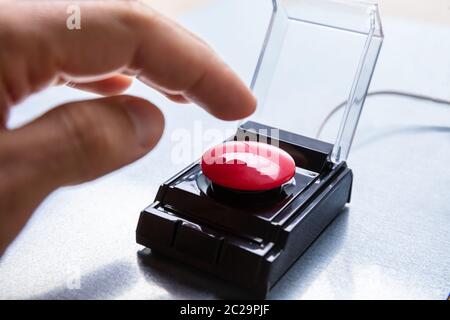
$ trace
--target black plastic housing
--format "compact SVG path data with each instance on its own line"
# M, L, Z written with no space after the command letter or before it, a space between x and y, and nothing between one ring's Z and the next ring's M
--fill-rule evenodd
M242 194L216 188L211 183L202 173L199 162L194 163L160 186L154 203L141 212L136 232L137 242L157 252L177 259L230 281L248 290L259 297L264 297L270 289L337 215L350 200L353 176L345 162L335 165L328 160L333 146L327 143L273 128L254 122L245 122L238 130L235 136L229 139L275 142L295 159L297 169L293 181L285 185L281 189L263 193ZM277 136L270 133L277 132Z

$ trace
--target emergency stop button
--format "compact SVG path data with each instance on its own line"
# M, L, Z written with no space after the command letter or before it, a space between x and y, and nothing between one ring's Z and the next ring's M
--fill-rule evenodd
M295 163L293 158L285 151L275 146L260 142L248 141L229 141L209 149L202 155L201 166L204 175L219 186L240 191L265 191L277 188L292 179L295 173Z

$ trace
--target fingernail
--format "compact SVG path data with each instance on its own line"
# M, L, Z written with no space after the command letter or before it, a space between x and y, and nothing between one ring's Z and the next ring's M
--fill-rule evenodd
M133 124L138 140L142 147L147 149L155 146L159 140L162 134L164 126L164 118L161 112L147 101L133 97L126 97L126 102L127 107L126 109Z

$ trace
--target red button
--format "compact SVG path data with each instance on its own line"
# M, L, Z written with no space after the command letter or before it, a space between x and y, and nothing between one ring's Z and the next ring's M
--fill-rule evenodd
M205 152L202 158L201 167L204 174L213 182L220 186L232 189L244 191L265 191L279 187L290 180L295 175L295 163L292 157L286 152L274 146L268 144L257 142L230 141L212 148Z

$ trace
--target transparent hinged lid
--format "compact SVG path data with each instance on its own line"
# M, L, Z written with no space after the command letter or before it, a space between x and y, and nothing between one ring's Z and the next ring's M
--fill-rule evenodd
M383 39L382 29L377 4L346 1L308 0L272 0L273 9L265 38L251 86L258 100L257 112L247 119L292 132L335 144L330 159L336 164L347 159ZM337 108L343 101L347 101L341 108Z

